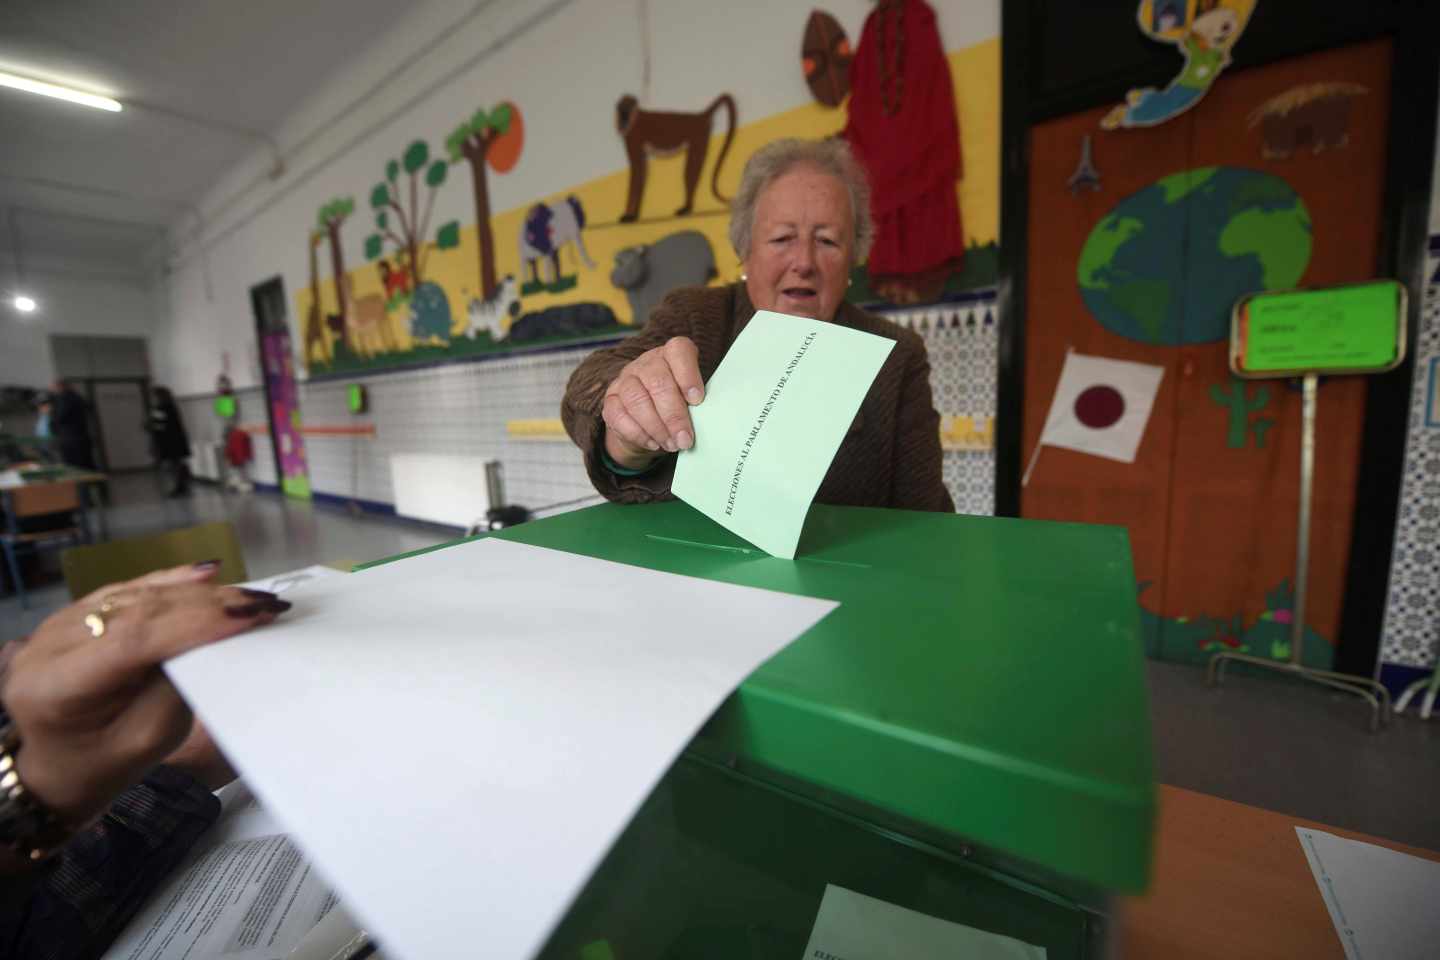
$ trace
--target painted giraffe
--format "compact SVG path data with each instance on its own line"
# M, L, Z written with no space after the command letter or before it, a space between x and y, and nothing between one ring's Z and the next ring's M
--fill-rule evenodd
M309 234L309 267L311 299L305 325L305 357L308 364L318 358L328 362L333 358L324 331L324 320L318 276L318 248L325 238L323 231L313 230Z

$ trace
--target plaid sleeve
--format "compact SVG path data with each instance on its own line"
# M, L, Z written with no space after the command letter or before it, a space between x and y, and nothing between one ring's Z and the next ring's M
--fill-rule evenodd
M210 791L183 772L162 766L151 772L144 781L121 794L101 820L77 836L38 870L5 886L0 901L0 956L22 960L76 960L99 957L156 889L183 860L197 839L219 817L220 803Z

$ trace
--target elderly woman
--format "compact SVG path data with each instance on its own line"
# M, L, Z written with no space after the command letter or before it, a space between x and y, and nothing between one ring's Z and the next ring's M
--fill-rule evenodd
M921 337L843 301L852 268L867 252L873 233L866 177L845 143L835 140L814 142L789 139L774 142L757 151L747 163L733 207L729 238L744 267L740 284L675 290L655 309L641 333L587 358L572 375L562 405L563 424L583 452L590 477L600 494L619 502L646 502L669 496L676 451L690 448L696 439L688 408L703 402L706 383L753 314L762 309L832 322L897 341L840 447L816 496L820 503L951 512L955 507L942 481L938 415L932 405L927 356Z

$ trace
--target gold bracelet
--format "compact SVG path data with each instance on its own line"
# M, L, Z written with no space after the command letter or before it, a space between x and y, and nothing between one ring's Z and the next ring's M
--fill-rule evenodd
M7 723L0 731L0 842L26 860L42 861L69 840L74 832L29 791L19 777L16 759L21 740L13 723Z

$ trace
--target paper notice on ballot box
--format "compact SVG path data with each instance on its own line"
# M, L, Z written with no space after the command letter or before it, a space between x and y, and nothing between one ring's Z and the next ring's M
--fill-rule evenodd
M808 509L870 387L895 344L892 340L830 323L759 310L742 331L707 384L704 402L690 410L695 430L695 445L679 455L670 491L717 522L774 556L793 559Z
M904 908L834 885L827 885L804 956L808 960L815 958L833 958L837 960L894 960L898 958L964 958L968 960L1046 960L1046 949L1010 937L992 933Z
M536 953L651 789L706 718L748 674L837 606L831 602L686 577L495 539L465 543L345 576L316 580L290 594L295 607L270 626L189 653L167 665L168 673L261 801L335 887L347 909L373 934L387 958L524 960Z

